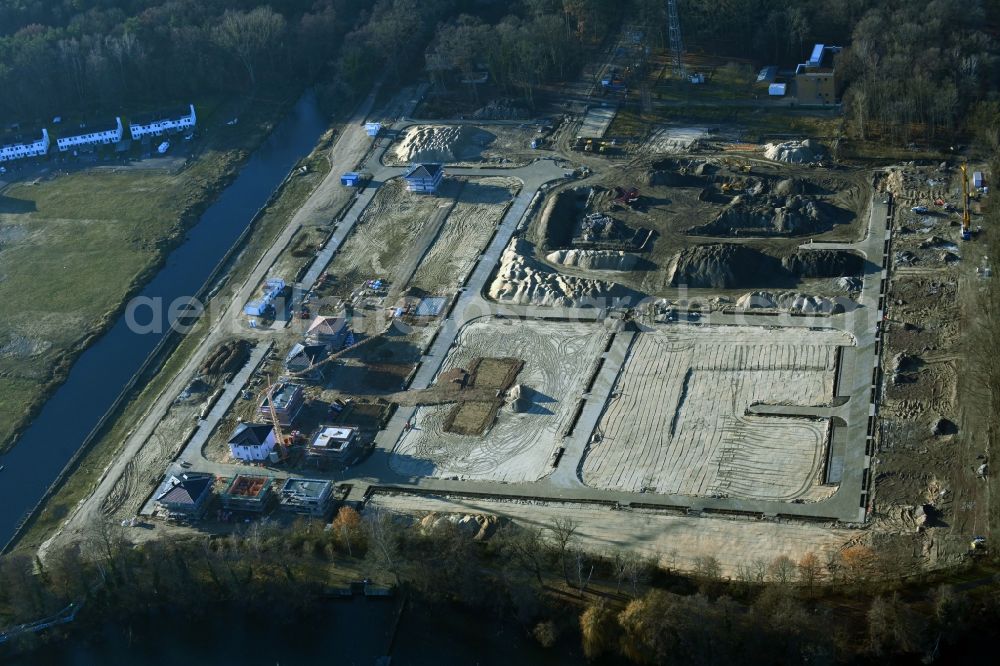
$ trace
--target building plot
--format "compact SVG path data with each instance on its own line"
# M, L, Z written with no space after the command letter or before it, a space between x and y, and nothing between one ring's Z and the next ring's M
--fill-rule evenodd
M835 489L822 486L822 471L830 434L829 419L748 415L750 405L825 406L832 402L838 346L851 345L851 338L843 332L737 327L672 327L638 335L592 439L581 468L582 481L591 487L638 492L782 500L801 499L814 500L828 496Z
M431 293L437 293L459 287L472 269L476 260L490 239L520 186L520 181L512 178L496 177L466 179L460 197L436 239L416 270L410 285Z
M497 413L495 421L482 436L461 435L445 431L446 420L453 407L449 405L419 407L412 423L413 427L404 433L393 452L390 464L395 471L408 475L513 482L535 481L551 472L550 459L558 438L573 416L576 401L606 344L608 334L601 325L483 318L466 326L458 336L455 346L443 364L441 375L456 368L469 368L477 358L510 358L523 360L524 364L514 381L517 393Z

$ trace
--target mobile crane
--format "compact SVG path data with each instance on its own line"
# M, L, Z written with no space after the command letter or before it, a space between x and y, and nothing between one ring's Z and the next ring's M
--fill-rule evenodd
M963 241L967 241L971 240L970 208L970 195L967 168L967 164L963 163L960 168L962 173L963 209L962 218L961 237Z

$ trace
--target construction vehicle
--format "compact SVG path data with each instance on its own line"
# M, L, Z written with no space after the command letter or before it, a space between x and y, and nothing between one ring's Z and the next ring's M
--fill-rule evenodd
M971 240L970 207L970 197L968 177L968 167L965 162L960 166L962 174L963 206L961 234L962 241L967 241Z
M625 207L631 207L637 202L640 196L639 190L634 187L627 189L617 185L614 189L615 196L614 203Z

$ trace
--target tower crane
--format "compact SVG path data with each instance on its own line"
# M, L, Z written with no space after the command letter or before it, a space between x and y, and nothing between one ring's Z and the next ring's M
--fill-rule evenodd
M961 163L963 200L963 212L961 232L961 237L963 241L967 241L971 240L970 209L970 194L968 178L968 167L967 163Z
M266 401L274 431L276 441L278 445L282 460L287 456L287 444L273 400L273 393L281 381L271 383L269 378L268 385L262 393L262 401ZM289 373L284 377L293 378L300 377L364 345L378 337L378 335L374 335L352 345L348 346L318 362L298 372ZM391 321L382 334L386 333L392 325Z

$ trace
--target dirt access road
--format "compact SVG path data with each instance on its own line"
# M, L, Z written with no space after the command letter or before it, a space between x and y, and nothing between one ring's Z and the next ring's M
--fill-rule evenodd
M82 539L90 525L102 515L101 508L133 460L142 456L145 445L168 411L175 398L197 372L209 352L236 333L246 334L246 329L239 325L243 304L249 300L277 258L288 246L295 234L305 225L331 219L345 193L338 179L343 172L352 170L369 153L373 140L364 131L363 123L371 111L378 91L377 86L347 121L341 134L328 152L332 167L327 176L293 216L290 222L274 243L257 262L247 279L234 293L220 316L200 346L167 386L125 440L120 450L106 469L94 490L67 518L60 529L39 547L39 557L44 557L48 549L55 543Z

